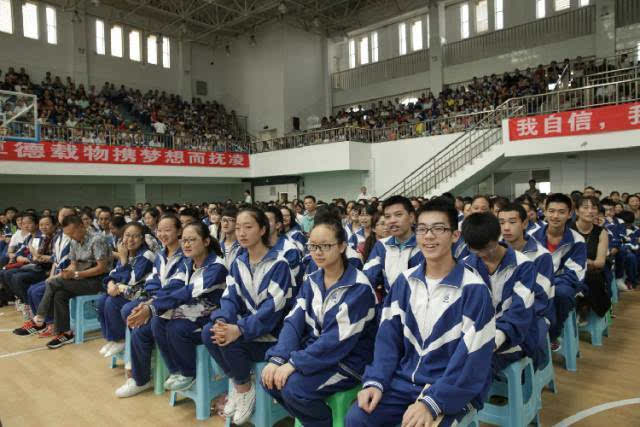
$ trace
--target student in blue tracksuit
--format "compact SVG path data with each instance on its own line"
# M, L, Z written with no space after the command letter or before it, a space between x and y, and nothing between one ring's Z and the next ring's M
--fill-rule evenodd
M347 262L345 251L347 247L346 234L339 217L317 212L308 245L318 270L307 278L298 294L295 306L286 318L278 339L278 343L266 352L269 363L262 372L262 382L267 391L285 407L291 415L299 419L305 427L332 427L332 412L323 400L336 392L347 390L359 384L365 367L371 360L376 329L375 316L376 296L365 275Z
M151 354L155 344L150 322L152 312L148 305L152 304L155 299L169 294L185 286L186 275L183 267L186 260L180 246L181 224L177 216L173 214L163 214L158 223L157 231L158 237L163 245L163 249L157 253L152 273L146 280L143 295L139 298L126 304L121 310L121 314L131 332L131 378L128 378L124 385L116 390L116 396L123 398L133 396L152 387L151 376ZM165 318L171 316L172 311L167 311Z
M236 236L236 218L238 214L238 209L233 206L227 206L222 210L221 225L221 229L223 236L222 240L220 242L221 249L223 253L225 266L230 270L231 265L240 252L241 248Z
M302 283L304 272L302 268L302 252L299 251L297 245L284 234L280 232L282 228L283 220L282 214L279 208L271 206L265 209L264 212L269 222L269 247L280 252L282 257L286 259L295 278L294 286L292 289L292 296L295 296L298 288Z
M360 215L363 209L359 204L352 203L353 205L348 213L347 223L345 224L347 234L348 242L352 240L353 236L363 228L360 222ZM354 249L358 249L355 246Z
M507 244L513 249L522 253L533 262L536 268L536 280L532 290L535 296L534 306L535 320L537 326L536 330L538 338L537 349L537 354L534 354L533 360L537 368L545 365L547 361L546 352L546 341L549 329L555 322L555 309L553 302L555 291L552 280L553 272L553 262L550 252L537 241L526 233L528 216L524 208L520 204L514 203L504 207L498 214L503 240Z
M401 196L392 196L383 202L383 212L390 237L381 240L376 243L364 266L363 271L369 280L374 289L384 285L384 292L388 293L392 284L402 271L420 264L423 260L422 254L416 242L416 237L412 229L415 218L415 210L408 198Z
M280 252L269 247L269 222L264 212L256 208L243 208L237 216L236 233L243 250L233 263L227 281L227 287L220 301L220 309L213 312L210 317L211 321L202 329L202 340L209 352L233 383L224 410L225 416L232 418L234 424L242 424L250 418L254 408L256 391L250 375L254 363L265 360L265 353L276 341L286 312L293 283L292 273L287 261Z
M554 272L552 281L555 289L554 303L556 312L556 323L551 327L549 332L553 350L558 352L560 344L557 340L561 334L564 323L570 313L576 306L575 300L576 295L585 291L584 279L586 270L586 245L582 236L568 226L567 222L571 216L572 208L572 201L567 195L556 193L548 196L545 203L545 216L549 223L536 231L532 236L552 253Z
M618 286L621 291L631 290L638 285L638 249L640 248L639 241L640 230L634 225L635 217L633 212L625 210L616 215L624 221L624 228L621 234L621 251L624 255L623 260L624 269L626 276L626 282L622 282L623 288L619 282Z
M110 358L125 349L124 343L126 326L121 314L121 310L125 304L137 298L142 290L146 279L152 271L156 254L149 250L144 240L144 228L140 223L132 222L124 227L122 239L118 246L118 260L115 267L104 280L107 294L102 296L98 301L98 318L100 322L102 334L107 342L98 352L106 358Z
M69 255L71 239L63 233L59 228L53 238L51 262L52 266L47 280L57 276L70 265ZM39 326L34 323L32 319L27 320L21 327L14 330L13 333L17 335L30 335L38 333L42 337L49 337L53 336L53 316L47 316L43 325ZM44 295L46 287L46 280L30 286L27 292L28 302L33 314L37 313L37 308ZM63 207L58 212L58 223L61 224L63 219L68 216L76 214L71 207Z
M182 232L182 250L185 257L181 269L184 273L184 286L177 285L173 292L164 292L156 297L147 307L153 314L151 325L153 337L159 348L170 374L164 385L168 390L177 391L189 389L195 380L196 370L196 346L201 343L200 338L202 328L207 322L210 314L219 307L220 298L225 286L225 280L228 272L221 257L222 253L217 241L210 236L208 227L199 220L185 226Z
M398 426L434 426L447 427L462 419L470 410L482 408L491 382L491 362L495 336L494 310L489 289L479 276L453 258L451 248L460 233L457 228L457 213L451 201L438 199L427 202L419 211L416 229L417 238L424 260L418 265L401 273L385 299L375 344L374 361L365 369L363 390L358 394L358 401L349 411L346 420L347 427Z
M359 253L349 246L348 245L345 251L345 255L348 263L356 268L356 269L361 270L363 269L362 257ZM304 280L313 273L318 270L318 266L313 259L310 253L306 253L308 254L303 258L302 263L302 267L304 271L304 275L303 278Z
M372 225L374 219L379 218L379 213L375 206L370 205L366 207L362 207L359 217L361 228L352 235L349 239L349 246L358 252L363 253L366 240L372 233L375 233L374 228Z
M27 212L22 215L21 227L22 231L25 235L24 239L20 243L14 251L11 263L29 264L31 262L30 255L30 247L32 242L40 242L41 234L38 228L38 219L35 214ZM4 269L0 270L0 288L4 288L8 293L12 295L9 284L13 276L19 272L21 268L14 268L12 269Z
M306 247L307 239L299 225L295 220L296 216L293 210L283 205L280 209L282 214L283 220L283 225L282 230L285 235L295 243L300 252L304 255L306 252Z
M498 373L511 363L525 356L534 357L538 356L537 325L534 321L534 294L532 290L536 279L535 264L522 254L498 243L501 230L498 220L492 213L477 213L469 216L465 221L462 232L472 252L464 261L466 265L473 269L491 289L492 299L496 314L496 333L494 357L492 362L494 373Z

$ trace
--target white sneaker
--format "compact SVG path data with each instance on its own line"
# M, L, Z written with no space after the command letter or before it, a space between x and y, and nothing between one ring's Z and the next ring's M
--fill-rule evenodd
M256 397L256 391L254 383L252 381L251 385L251 389L247 392L243 393L236 392L235 401L235 412L233 418L233 423L237 425L241 425L245 423L250 419L255 407Z
M229 390L227 396L227 401L225 405L223 410L224 416L228 418L233 417L235 413L236 399L237 392L235 390L235 386L230 380L230 385Z
M121 398L125 398L133 396L151 388L153 385L151 381L147 382L144 386L138 386L133 378L128 378L126 383L117 389L115 393L117 397Z
M114 342L108 341L107 342L107 343L100 348L99 352L103 357L109 349L113 343Z
M180 375L178 374L171 374L164 383L163 386L166 390L170 390L172 386L172 385L175 381Z
M123 342L113 342L109 349L105 352L104 356L105 358L109 358L116 355L121 352L125 349L125 343Z
M195 377L188 377L181 375L177 375L175 379L171 383L169 389L171 391L182 391L190 389L195 382Z
M621 279L616 279L616 283L617 287L620 292L624 292L628 291L624 278L619 278Z

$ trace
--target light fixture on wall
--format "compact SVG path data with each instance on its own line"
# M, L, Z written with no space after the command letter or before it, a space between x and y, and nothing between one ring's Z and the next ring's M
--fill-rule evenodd
M257 45L256 38L254 34L252 34L249 39L249 45L253 47Z
M230 56L231 55L231 51L230 46L228 43L225 47L225 52L227 56Z

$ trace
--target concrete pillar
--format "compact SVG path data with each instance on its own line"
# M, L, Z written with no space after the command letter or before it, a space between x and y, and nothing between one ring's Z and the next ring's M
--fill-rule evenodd
M596 12L595 57L606 57L615 55L616 49L616 38L615 17L616 11L615 4L615 0L595 0Z
M443 74L444 70L443 57L443 46L442 42L445 32L444 5L431 3L429 10L429 39L430 69L429 76L430 78L429 85L431 92L437 95L442 90L443 82Z
M87 28L88 24L86 20L91 19L83 10L78 10L78 14L71 26L72 36L71 40L72 78L76 85L84 84L87 89L89 86L88 45L87 46L88 33ZM70 21L75 15L74 11L70 11L66 17ZM62 27L62 22L60 22L58 27Z
M193 86L191 68L191 55L192 57L191 43L180 38L175 44L177 48L177 63L179 79L178 80L178 91L185 101L191 102L193 94Z
M134 186L134 202L136 203L143 202L141 203L147 202L146 193L146 184L142 183L135 183Z

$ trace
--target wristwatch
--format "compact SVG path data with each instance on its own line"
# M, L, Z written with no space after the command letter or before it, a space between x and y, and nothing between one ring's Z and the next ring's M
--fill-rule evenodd
M73 276L75 280L77 280L81 277L79 277L79 273L78 271L74 271L74 276Z

